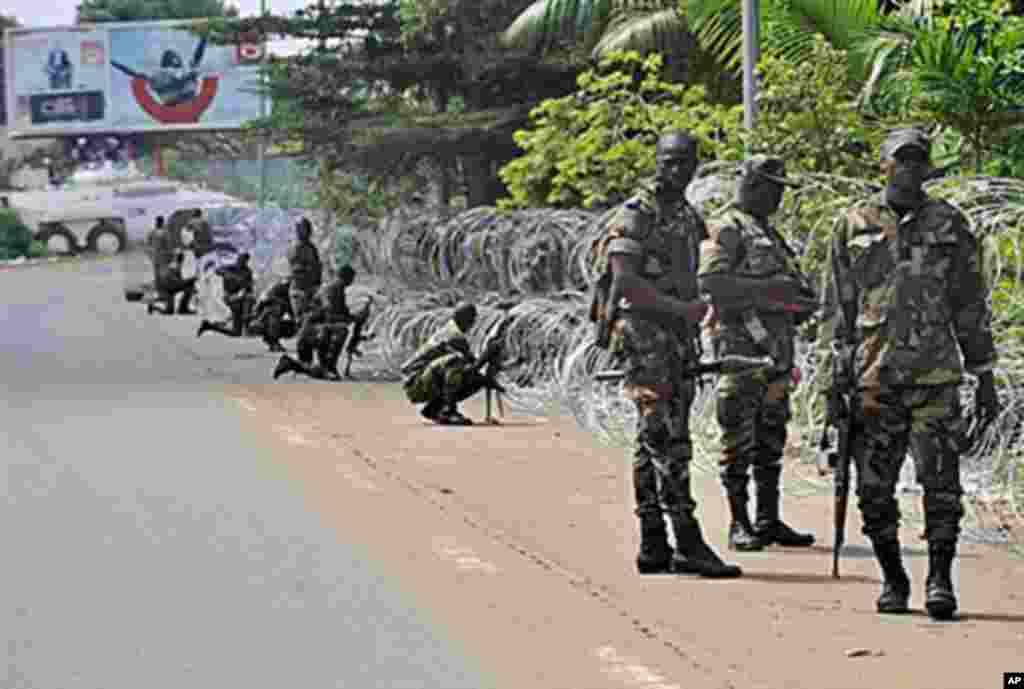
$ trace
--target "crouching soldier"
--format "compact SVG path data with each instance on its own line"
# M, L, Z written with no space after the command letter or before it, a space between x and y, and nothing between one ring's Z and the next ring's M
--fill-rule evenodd
M297 351L298 359L283 354L273 373L275 379L288 372L299 373L318 379L340 379L340 374L337 370L338 361L347 341L350 326L356 320L347 304L346 289L354 283L356 274L352 266L345 266L340 270L337 278L320 290L316 298L304 317L298 334ZM317 363L312 362L316 354Z
M211 330L232 337L240 337L245 334L247 322L253 306L253 289L254 279L249 264L249 254L244 252L239 254L234 265L218 268L217 272L223 280L224 301L231 313L231 323L216 323L203 319L198 329L196 337L201 337L205 332Z
M295 336L298 330L292 309L290 298L290 279L284 278L271 285L256 302L248 328L250 334L260 336L271 352L285 352L280 340Z
M473 355L466 335L476 322L477 312L475 305L464 302L457 306L450 321L443 327L432 335L402 367L402 372L405 377L403 385L407 398L414 404L426 403L420 412L423 417L440 425L473 425L472 420L458 412L457 405L488 386L503 393L501 386L487 379L481 370L488 363L486 358L478 359Z

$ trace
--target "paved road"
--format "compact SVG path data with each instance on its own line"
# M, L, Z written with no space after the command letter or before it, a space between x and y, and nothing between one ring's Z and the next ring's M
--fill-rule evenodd
M429 627L409 601L304 505L297 493L267 469L270 449L240 439L239 414L215 390L224 381L265 380L272 360L260 356L258 343L191 337L195 320L147 317L139 306L122 301L123 259L0 271L0 447L5 448L0 527L3 545L0 626L7 635L6 689L209 687L371 687L459 689L493 684Z

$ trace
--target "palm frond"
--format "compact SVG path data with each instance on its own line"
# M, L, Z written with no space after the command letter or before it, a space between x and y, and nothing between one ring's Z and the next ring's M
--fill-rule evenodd
M501 42L507 47L526 48L532 51L545 51L559 41L581 43L588 52L600 40L614 19L623 15L638 15L656 13L676 6L675 0L537 0L518 16L501 35Z
M676 9L665 9L653 13L624 17L607 30L593 50L592 56L596 59L607 53L615 51L635 50L643 54L654 52L670 54L678 50L679 46L691 40L683 15Z

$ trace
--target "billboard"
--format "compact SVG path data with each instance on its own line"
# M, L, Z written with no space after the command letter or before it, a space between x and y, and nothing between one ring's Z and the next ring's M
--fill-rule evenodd
M8 29L5 60L9 137L17 138L118 133L225 130L236 129L261 114L261 97L256 91L264 49L263 44L213 45L193 29L201 26L201 22L164 21L99 24L49 29Z

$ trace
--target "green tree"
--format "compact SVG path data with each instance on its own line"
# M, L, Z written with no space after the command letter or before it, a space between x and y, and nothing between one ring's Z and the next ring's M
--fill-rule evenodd
M614 52L635 51L643 56L654 53L661 54L667 67L666 78L672 81L703 84L715 101L738 100L739 83L721 70L712 56L701 49L690 27L682 0L536 0L502 32L503 45L515 48L523 48L534 54L547 55L568 49L587 56L593 62Z
M213 17L238 16L237 8L228 4L223 0L84 0L77 8L77 23L92 23L204 18Z
M702 86L687 87L666 82L662 79L662 59L657 53L643 58L637 51L610 54L601 60L598 67L579 76L577 92L563 98L546 100L531 112L532 127L514 135L525 154L504 166L500 173L510 192L510 198L501 200L504 208L542 206L594 208L614 204L632 193L636 183L654 169L654 147L658 136L669 129L686 129L701 139L703 159L739 159L743 150L736 135L741 123L741 108L708 104Z

